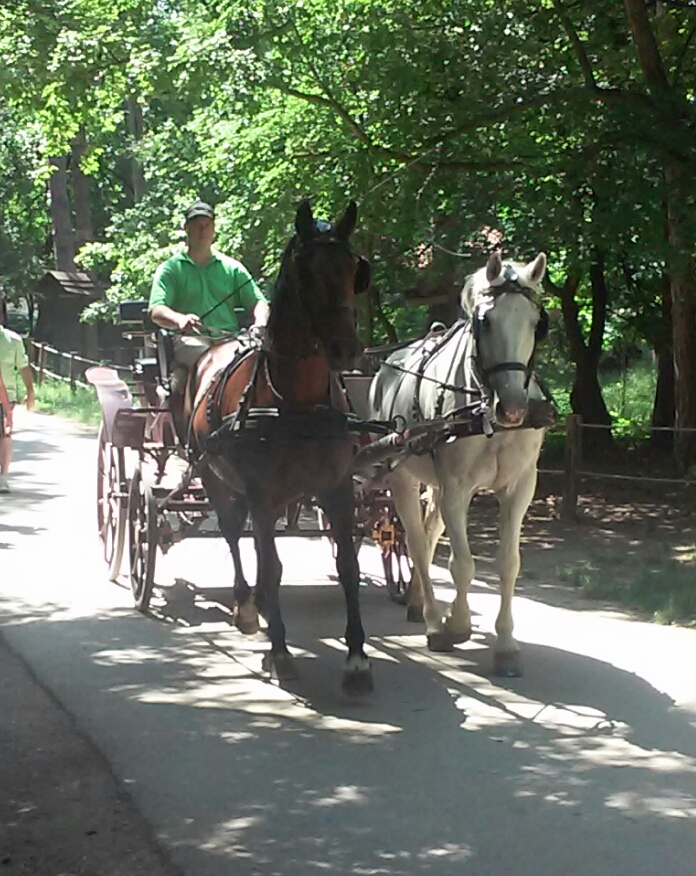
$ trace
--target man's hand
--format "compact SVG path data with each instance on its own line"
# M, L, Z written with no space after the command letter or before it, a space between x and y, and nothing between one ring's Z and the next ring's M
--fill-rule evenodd
M8 409L3 408L4 417L5 433L4 437L8 437L12 434L13 422L13 413L11 405Z
M197 329L201 324L201 318L195 314L190 313L188 314L180 314L177 323L177 327L183 332L190 331L193 329Z

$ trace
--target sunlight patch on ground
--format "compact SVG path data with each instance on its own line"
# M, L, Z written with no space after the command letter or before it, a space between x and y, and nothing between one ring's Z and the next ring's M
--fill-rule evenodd
M453 863L458 862L462 862L470 858L473 854L470 847L466 845L447 843L442 846L424 849L418 852L417 856L422 862L432 858L441 859L446 859Z
M682 794L676 794L660 796L644 796L636 791L616 793L609 797L606 802L607 807L619 810L630 816L655 816L673 819L696 819L696 800L693 796Z
M620 725L612 737L595 737L592 741L592 745L586 745L581 752L574 752L574 756L594 765L604 767L632 767L660 774L672 775L696 773L696 759L675 751L664 751L642 748L623 737L631 731L626 725Z
M305 793L305 797L309 798L309 805L316 807L333 807L348 804L367 804L369 801L369 796L366 789L353 785L344 785L335 787L331 795L325 795L318 797L315 791L309 791Z
M370 641L365 643L364 649L366 654L369 658L398 664L398 660L390 654L386 653L375 646L376 637L372 637ZM345 642L335 638L323 638L318 640L323 644L343 654L347 654Z
M282 722L288 722L311 729L337 733L352 743L365 743L402 731L401 727L392 724L349 719L328 714L321 714L303 703L294 695L275 684L259 679L240 665L235 668L225 666L225 672L215 675L209 684L197 676L195 686L186 690L177 689L140 691L136 697L140 702L151 705L158 704L183 705L195 708L223 710L229 709L255 716L277 719L273 726L282 727ZM230 736L227 741L238 741Z
M261 816L248 816L233 819L218 825L213 835L208 839L202 842L200 847L204 850L212 852L228 852L232 850L236 856L246 858L251 857L251 852L245 848L242 842L244 835L250 830L262 822Z

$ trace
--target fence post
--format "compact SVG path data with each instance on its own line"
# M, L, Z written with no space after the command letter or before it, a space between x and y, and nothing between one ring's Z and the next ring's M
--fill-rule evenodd
M566 432L564 470L564 480L561 513L562 519L571 522L576 520L578 489L578 479L577 472L580 466L582 453L581 431L582 419L580 415L572 414L567 417L566 424Z
M75 361L76 351L71 351L68 355L68 373L70 389L73 394L76 390Z
M40 386L43 381L47 352L44 343L40 342L37 344L38 350L38 369L37 382Z

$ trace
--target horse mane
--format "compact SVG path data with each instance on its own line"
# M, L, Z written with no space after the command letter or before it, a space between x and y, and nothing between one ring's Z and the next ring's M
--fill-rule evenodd
M492 285L487 276L487 265L467 277L460 296L460 304L465 313L471 315L481 299L493 299L504 291L510 291L510 281L504 279L506 268L513 272L516 278L513 282L516 291L520 292L533 302L537 303L542 294L542 287L540 282L536 282L531 278L534 262L527 264L517 261L503 260L501 276L498 283Z
M267 332L269 341L273 341L277 327L297 318L304 322L305 318L299 305L300 300L297 294L292 294L298 279L290 267L290 263L293 251L297 244L299 236L296 232L289 240L282 254L278 275L273 288L271 299L267 324ZM331 236L335 234L335 225L322 220L314 220L314 227L315 237L322 235Z

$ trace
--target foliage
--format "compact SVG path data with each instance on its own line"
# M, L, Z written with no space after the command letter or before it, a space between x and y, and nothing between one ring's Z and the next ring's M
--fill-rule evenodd
M58 415L90 425L98 425L102 417L101 409L94 390L78 386L72 392L68 384L48 378L36 387L36 410L46 413Z
M673 559L644 564L639 568L621 569L613 567L608 571L599 560L588 560L570 567L559 569L559 578L580 589L589 600L612 600L647 613L655 620L661 623L696 624L696 564L692 555L682 560Z
M39 5L21 0L0 5L0 47L7 61L0 78L7 105L0 154L17 172L0 184L4 205L0 227L0 272L13 289L27 288L46 264L48 224L44 199L48 156L68 152L79 130L89 142L80 167L90 175L95 239L78 253L79 264L96 272L108 289L108 301L90 309L89 318L108 317L115 301L146 296L155 267L179 243L183 205L199 196L217 204L219 247L241 258L269 289L300 198L311 197L317 215L333 217L354 197L361 205L356 246L370 259L385 314L403 338L420 333L424 313L403 307L403 291L414 286L451 290L498 245L522 260L546 250L557 284L573 271L580 273L578 321L587 337L594 313L587 268L598 247L604 253L610 298L605 348L629 338L655 345L666 337L659 306L666 260L664 156L667 151L693 163L693 88L696 60L692 12L675 4L649 5L650 21L672 90L668 100L651 92L643 81L624 4L598 0L580 4L559 0L458 0L397 3L393 0L306 0L301 4L232 0L217 5L184 0L150 3L140 0L53 0ZM559 367L559 387L573 381L557 301L548 302L555 324L548 360ZM142 168L147 191L136 192L130 173L135 160ZM133 129L131 102L142 112L143 131ZM372 315L375 342L387 340L383 325ZM678 106L683 125L666 124L672 106ZM12 275L10 254L20 252L19 267ZM630 419L610 401L617 419Z

